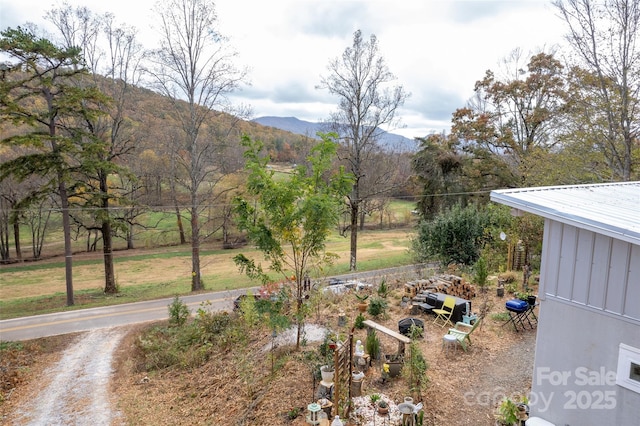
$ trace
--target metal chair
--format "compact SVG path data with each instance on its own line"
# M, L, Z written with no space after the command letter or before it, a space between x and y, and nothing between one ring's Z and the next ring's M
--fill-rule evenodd
M441 327L443 327L450 323L451 326L455 325L451 321L451 316L452 316L456 301L454 297L450 296L446 296L441 308L432 310L436 315L434 322L434 324L438 324L442 321Z

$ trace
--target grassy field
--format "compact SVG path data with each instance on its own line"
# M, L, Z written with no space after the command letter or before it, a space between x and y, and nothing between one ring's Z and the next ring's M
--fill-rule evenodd
M73 266L73 281L76 306L66 307L64 264L62 257L35 263L26 263L0 266L0 319L4 319L66 310L125 303L190 293L190 274L191 268L190 245L168 247L160 249L141 249L116 252L114 257L116 280L120 292L114 296L103 295L104 280L102 252L85 253L75 256ZM358 267L360 271L365 271L410 264L412 260L409 249L413 228L380 231L366 231L359 234ZM248 247L230 250L206 250L204 246L201 255L201 270L206 291L246 288L258 285L239 272L232 259L238 252L249 256L258 256L256 252ZM328 276L349 273L349 239L334 234L328 241L327 250L338 254L339 259L334 265L316 273L316 277Z

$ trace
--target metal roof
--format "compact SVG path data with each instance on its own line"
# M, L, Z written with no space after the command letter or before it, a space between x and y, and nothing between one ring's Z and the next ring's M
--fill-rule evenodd
M515 209L527 212L560 222L608 236L634 244L640 245L640 182L630 182L564 186L525 188L498 190L491 191L490 197L492 201L509 206Z

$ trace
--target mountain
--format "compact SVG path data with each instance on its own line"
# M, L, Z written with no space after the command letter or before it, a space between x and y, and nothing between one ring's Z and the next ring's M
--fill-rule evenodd
M323 123L305 121L294 117L286 117L265 116L250 120L261 125L287 131L296 134L317 138L316 133L324 130ZM380 142L382 146L393 148L402 151L415 151L417 146L416 141L397 134L382 131Z

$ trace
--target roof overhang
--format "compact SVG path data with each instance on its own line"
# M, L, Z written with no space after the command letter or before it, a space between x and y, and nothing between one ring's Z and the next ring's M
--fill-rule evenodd
M512 214L520 212L528 212L549 219L591 231L634 244L640 245L640 182L622 182L616 183L525 188L497 190L491 191L490 197L492 201L512 207Z

